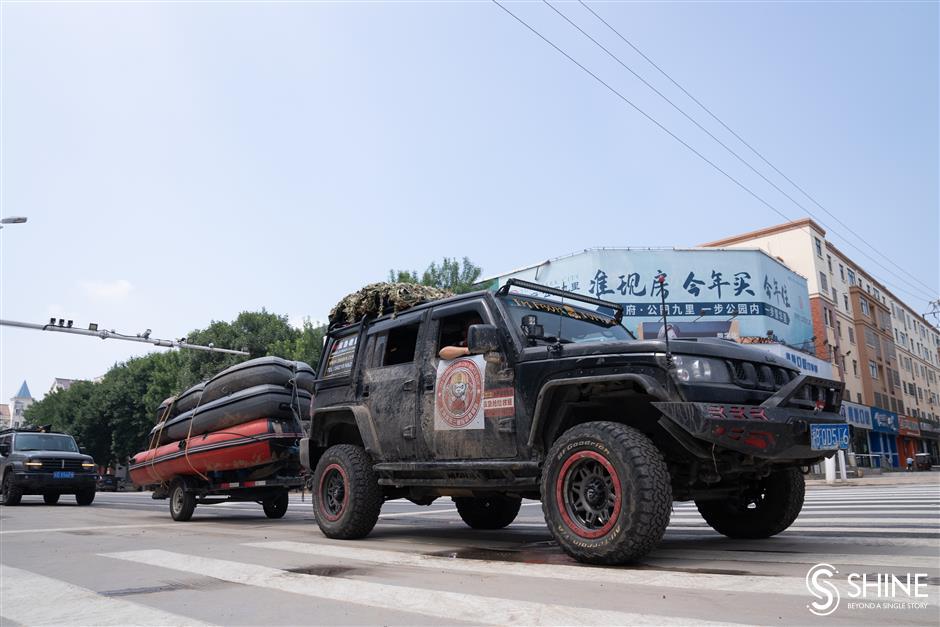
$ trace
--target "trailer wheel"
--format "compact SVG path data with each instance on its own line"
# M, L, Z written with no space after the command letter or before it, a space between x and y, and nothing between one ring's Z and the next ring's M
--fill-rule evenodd
M183 522L190 520L196 507L196 498L194 493L187 491L185 483L181 480L177 480L170 489L170 512L173 520Z
M280 519L285 515L289 505L289 494L287 490L281 490L276 495L263 500L262 505L265 515L271 519Z
M375 527L383 501L383 495L370 457L361 446L342 444L330 447L319 460L314 474L313 509L320 529L327 537L339 539L354 539L366 536Z

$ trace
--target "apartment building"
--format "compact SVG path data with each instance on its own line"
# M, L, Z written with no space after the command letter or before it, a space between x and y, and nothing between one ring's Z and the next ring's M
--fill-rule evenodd
M813 350L818 357L832 363L834 372L846 385L845 399L860 409L849 414L871 416L867 421L854 422L846 415L853 428L853 446L857 464L878 467L903 465L907 457L919 452L932 453L937 463L940 426L940 330L896 296L861 266L826 239L826 231L811 219L804 219L707 243L704 247L731 248L759 248L806 277L813 322Z

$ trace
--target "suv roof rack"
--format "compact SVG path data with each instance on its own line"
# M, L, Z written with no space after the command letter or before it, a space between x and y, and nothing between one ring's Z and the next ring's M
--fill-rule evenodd
M503 295L508 294L511 287L517 287L531 290L564 298L569 298L597 306L613 309L615 311L614 318L618 324L621 324L624 312L623 305L617 303L575 293L565 290L515 278L510 278L495 292L499 295Z
M19 432L34 433L49 433L66 435L66 434L52 430L52 426L50 423L49 425L31 426L11 427L0 430L0 435Z

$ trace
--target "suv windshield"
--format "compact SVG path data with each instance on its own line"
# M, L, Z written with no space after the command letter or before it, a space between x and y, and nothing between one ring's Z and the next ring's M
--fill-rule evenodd
M79 452L79 450L71 436L55 434L20 433L15 436L14 449L18 451L28 451L33 450L54 451Z
M631 339L627 330L608 316L601 313L579 308L566 304L517 295L508 295L501 298L507 309L517 330L521 329L522 318L527 315L537 315L538 324L543 326L545 336L557 337L559 341L578 343L590 342L623 341Z

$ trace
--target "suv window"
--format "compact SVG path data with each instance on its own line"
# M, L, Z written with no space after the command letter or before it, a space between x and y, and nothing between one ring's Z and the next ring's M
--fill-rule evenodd
M484 321L476 311L468 311L463 313L443 318L440 320L438 340L435 353L445 346L467 346L467 340L468 330L471 325L480 324Z
M631 339L626 329L601 312L595 312L560 303L524 296L511 295L501 298L509 313L514 327L520 330L523 316L536 314L539 324L543 325L545 334L551 336L560 333L559 340L563 342L583 342L626 341Z
M377 354L382 354L382 361L380 365L385 366L407 363L414 361L420 322L390 329L386 337L377 340ZM384 342L384 350L381 348ZM383 353L378 353L380 349Z
M80 452L71 436L55 434L27 433L18 433L15 438L14 445L15 450L20 451L42 450L49 451L53 451Z

